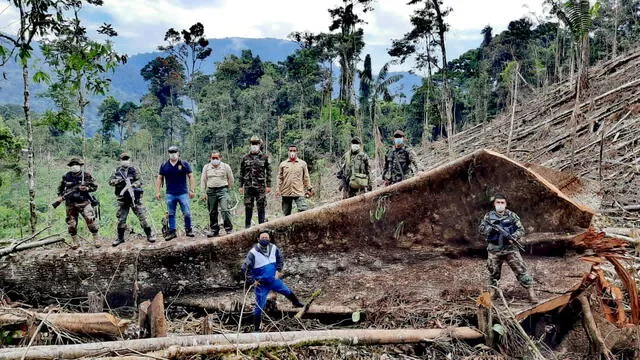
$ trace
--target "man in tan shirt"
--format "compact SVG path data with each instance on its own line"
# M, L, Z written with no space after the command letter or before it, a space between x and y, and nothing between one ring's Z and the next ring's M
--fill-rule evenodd
M211 153L211 161L203 167L200 184L201 188L201 201L207 201L207 204L209 213L210 229L206 237L214 237L219 235L220 228L218 222L218 207L220 207L226 234L231 233L233 227L231 217L229 195L229 189L233 186L234 180L232 169L229 165L221 161L221 155L218 151Z
M297 157L298 147L292 144L288 150L289 154L288 159L280 163L278 176L279 182L278 195L282 195L282 209L285 216L291 215L293 202L295 202L298 212L304 211L308 209L308 205L306 200L306 196L312 194L312 188L310 182L309 172L306 162Z

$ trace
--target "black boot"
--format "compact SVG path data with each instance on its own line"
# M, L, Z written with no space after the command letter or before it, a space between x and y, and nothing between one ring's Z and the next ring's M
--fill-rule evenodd
M147 239L148 242L153 243L156 241L156 237L155 236L152 232L152 230L150 227L146 227L145 229L144 227L144 231L146 235Z
M254 327L254 332L260 332L261 320L261 315L255 316L255 314L253 319Z
M266 213L265 208L258 208L258 221L260 225L266 221L265 211Z
M245 228L247 228L247 229L251 227L251 222L253 214L253 208L245 207Z
M125 242L124 238L124 234L126 229L122 228L118 228L117 231L118 236L117 239L112 242L112 246L115 247Z
M304 303L300 302L296 295L293 293L285 297L289 300L290 300L293 306L294 307L298 308L299 307L304 307L305 305Z

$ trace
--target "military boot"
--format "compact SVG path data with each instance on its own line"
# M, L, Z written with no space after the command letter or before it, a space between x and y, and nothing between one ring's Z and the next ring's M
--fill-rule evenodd
M100 240L98 233L96 232L97 233L92 233L93 243L93 244L95 248L99 248L101 247Z
M145 233L147 238L147 241L151 243L155 243L156 239L155 235L152 233L152 229L149 227L147 227L143 229Z
M306 305L300 301L294 293L289 294L291 295L286 296L287 299L291 301L292 305L296 308L303 307Z
M73 250L74 250L78 249L79 245L78 236L76 235L72 235L71 237L71 241L69 245L69 247Z
M266 220L265 208L258 208L258 223L261 224L265 222Z
M532 303L537 303L538 301L538 299L535 293L535 291L533 287L529 287L528 289L527 287L528 296L528 300Z
M122 228L118 228L117 231L118 236L116 240L113 241L111 245L114 247L115 247L125 242L124 238L125 230L127 229Z
M253 316L254 332L260 332L261 322L262 315L255 315Z

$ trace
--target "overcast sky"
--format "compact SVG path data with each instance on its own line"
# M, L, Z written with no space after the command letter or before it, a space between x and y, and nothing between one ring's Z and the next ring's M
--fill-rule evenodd
M104 22L112 23L119 34L116 43L118 50L132 55L137 53L153 51L162 43L165 31L170 27L178 29L187 28L196 22L203 22L208 38L243 37L259 38L268 37L285 39L291 31L307 31L316 32L327 31L330 20L327 10L342 2L338 0L121 0L104 0L104 7L87 7L83 12L83 17L91 29ZM445 5L454 9L447 20L452 30L447 40L451 59L481 42L480 31L485 25L491 25L496 33L505 29L509 21L525 16L534 18L542 13L542 0L444 0ZM386 53L392 39L399 38L409 30L409 17L414 9L406 5L407 0L375 0L375 11L364 16L368 24L364 25L367 47L364 53L371 53L374 65L374 70L390 59ZM15 16L11 9L4 9L0 7L0 31L5 31L12 26L12 20Z

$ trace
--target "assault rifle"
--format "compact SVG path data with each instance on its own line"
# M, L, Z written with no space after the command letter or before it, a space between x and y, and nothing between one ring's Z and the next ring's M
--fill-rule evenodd
M344 170L344 168L341 168L341 170L335 174L338 179L340 180L340 184L338 190L339 191L347 190L349 187L348 180L346 177Z
M505 229L501 226L496 224L490 223L489 222L489 226L493 229L497 231L502 237L508 239L511 243L515 244L517 248L521 251L525 251L524 245L520 242L512 235Z
M79 186L80 185L76 185L68 191L61 196L59 197L51 204L54 209L61 205L66 199L67 197L76 191Z
M129 194L132 202L136 201L135 200L135 197L133 187L127 175L122 173L120 170L120 174L125 182L126 185L124 189L120 192L120 196L123 196L127 191Z

